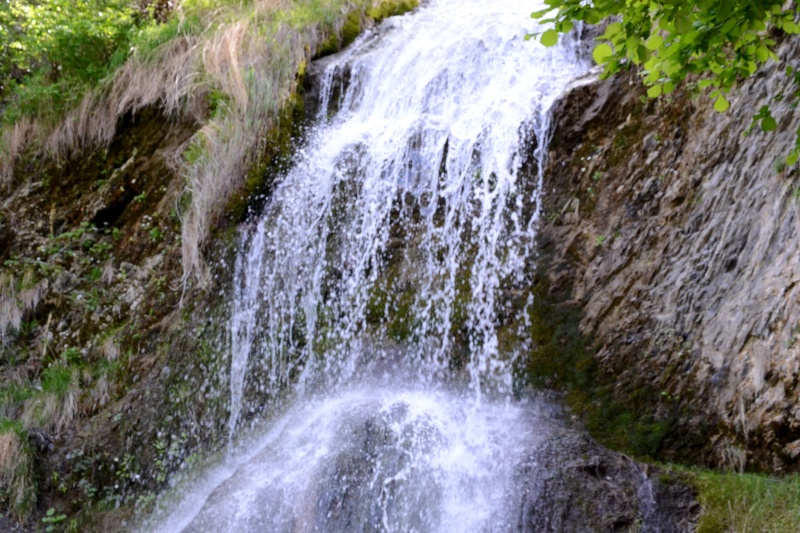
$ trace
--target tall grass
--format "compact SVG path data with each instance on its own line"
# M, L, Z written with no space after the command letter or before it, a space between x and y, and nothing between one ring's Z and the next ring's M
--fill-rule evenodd
M687 484L693 487L697 492L697 498L702 508L696 531L701 533L800 533L800 476L796 474L779 477L764 474L744 473L729 471L716 471L670 464L661 466L676 474Z
M0 418L0 502L4 503L18 519L23 519L31 512L36 501L36 486L33 473L33 456L24 431L18 423Z
M739 533L791 533L800 532L800 476L790 476L782 479L756 474L734 474L714 472L699 472L694 474L694 483L698 490L703 512L698 528L698 533L734 532Z

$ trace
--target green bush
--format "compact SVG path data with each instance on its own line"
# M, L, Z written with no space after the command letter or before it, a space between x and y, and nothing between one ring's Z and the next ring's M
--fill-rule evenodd
M129 52L129 42L136 27L144 20L129 0L9 0L0 6L0 100L7 100L3 122L12 123L22 116L41 118L45 115L55 114L74 105L82 97L86 88L92 86L124 62Z

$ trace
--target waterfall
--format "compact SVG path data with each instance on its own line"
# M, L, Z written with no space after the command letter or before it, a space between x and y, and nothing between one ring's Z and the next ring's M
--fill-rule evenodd
M390 18L342 52L316 64L319 115L290 168L278 181L262 214L242 229L231 318L230 440L274 411L282 412L262 435L247 439L179 505L160 531L504 531L514 527L514 467L549 424L534 406L512 400L512 371L520 346L503 347L498 335L499 323L524 323L525 305L509 306L508 295L529 287L541 192L541 168L547 142L549 108L571 80L588 70L570 39L551 49L523 41L526 33L538 29L528 16L538 5L510 0L433 0L407 16Z

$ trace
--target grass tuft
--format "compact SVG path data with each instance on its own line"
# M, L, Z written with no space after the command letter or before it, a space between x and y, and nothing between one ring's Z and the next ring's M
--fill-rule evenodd
M33 469L33 462L32 451L27 441L27 436L20 423L0 418L0 502L6 506L17 520L23 521L29 516L35 505L36 499L36 487Z
M745 473L721 472L667 465L667 469L677 473L688 484L696 489L702 512L697 528L697 533L718 533L722 532L741 533L757 532L762 533L794 533L800 531L800 476L792 475L781 478L761 474Z

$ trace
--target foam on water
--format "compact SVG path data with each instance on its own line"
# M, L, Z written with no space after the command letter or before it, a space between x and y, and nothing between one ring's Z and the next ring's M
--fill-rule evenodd
M299 402L285 414L272 430L244 453L229 460L204 482L191 489L192 498L186 498L156 531L185 532L226 531L248 532L345 531L439 532L502 531L512 530L516 517L514 504L520 500L514 485L514 470L527 459L526 453L547 431L547 423L531 406L485 402L478 408L468 397L440 389L420 389L368 386Z
M500 292L527 287L540 204L541 173L523 170L532 160L540 169L547 141L549 109L571 80L588 70L569 38L550 50L522 39L537 28L528 15L540 5L516 0L433 0L409 15L389 19L342 53L320 62L320 114L293 166L278 182L261 217L243 230L231 321L231 412L228 430L233 443L243 424L244 414L281 396L294 402L262 438L248 441L188 490L158 531L504 531L514 526L514 472L533 441L546 431L546 424L509 398L515 353L501 353L497 336L498 314L505 311ZM405 290L386 290L380 304L385 318L402 314L408 330L403 340L391 339L387 323L367 323L380 283L390 277ZM469 352L460 386L452 384L455 312L462 312ZM389 381L364 382L358 372L382 358L403 369Z

